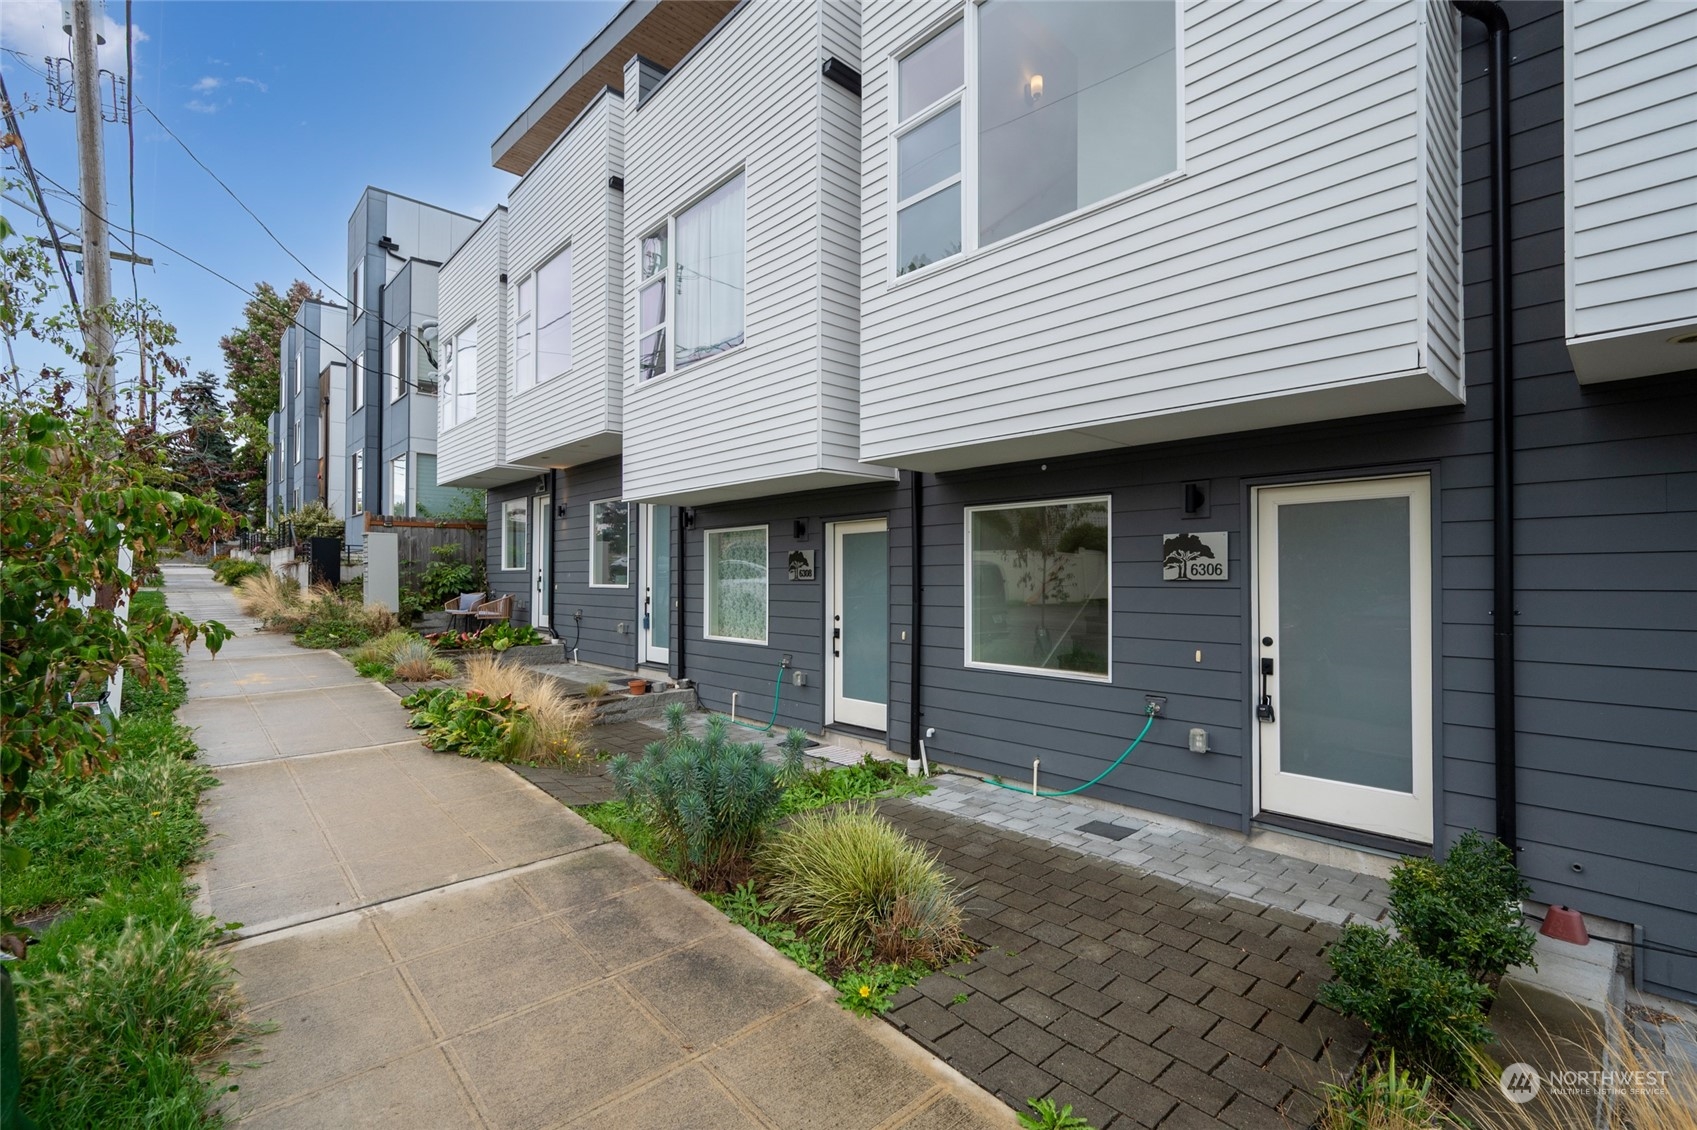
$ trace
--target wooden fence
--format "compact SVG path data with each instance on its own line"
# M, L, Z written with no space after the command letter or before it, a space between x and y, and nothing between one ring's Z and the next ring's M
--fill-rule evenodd
M440 522L426 519L378 518L368 514L366 518L366 530L392 530L397 536L398 562L402 578L419 574L435 559L433 551L439 547L454 546L459 550L458 560L477 564L484 560L486 522Z

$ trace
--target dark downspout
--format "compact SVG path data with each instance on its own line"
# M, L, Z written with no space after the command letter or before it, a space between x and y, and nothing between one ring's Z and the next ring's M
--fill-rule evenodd
M383 504L385 488L384 483L386 462L383 444L384 418L388 408L383 370L384 352L382 334L386 319L385 287L380 284L377 315L379 330L379 347L373 371L379 384L374 397L370 395L368 386L367 406L376 412L377 431L375 453L377 457L374 461L379 480L378 488L375 493L378 517L388 513ZM369 356L369 328L360 346ZM367 259L366 270L361 272L363 284L368 273L369 263Z
M678 610L673 642L674 679L686 678L685 659L685 599L684 566L686 560L684 513L684 506L673 506L675 564L672 569L671 588L675 591ZM665 615L670 616L669 607Z
M1509 20L1500 5L1482 0L1453 0L1458 12L1483 24L1488 32L1490 79L1491 214L1493 446L1493 644L1496 828L1498 840L1518 852L1517 821L1515 683L1514 478L1515 426L1512 359L1512 264L1510 210L1510 69Z
M910 474L911 568L910 683L909 692L910 726L908 757L917 757L924 732L921 714L923 593L922 575L923 563L923 472L913 470Z

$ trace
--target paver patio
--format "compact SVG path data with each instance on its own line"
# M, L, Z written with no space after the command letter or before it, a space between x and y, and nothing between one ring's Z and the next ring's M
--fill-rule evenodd
M1349 1073L1366 1047L1367 1030L1315 1002L1315 994L1331 973L1322 952L1337 928L1306 916L1229 895L1210 893L1044 840L943 812L920 799L883 801L880 812L934 849L968 894L967 932L983 948L977 959L926 979L898 996L889 1018L910 1036L1010 1103L1049 1094L1098 1127L1307 1126L1318 1112L1317 1084Z

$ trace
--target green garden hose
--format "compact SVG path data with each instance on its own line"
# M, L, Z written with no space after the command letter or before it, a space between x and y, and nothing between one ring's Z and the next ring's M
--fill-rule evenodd
M1140 743L1149 731L1155 719L1154 709L1150 706L1144 727L1117 759L1093 779L1074 788L1059 792L1036 792L998 780L986 779L986 783L1012 791L1048 798L1062 798L1076 794L1098 783L1121 764Z
M771 730L777 721L781 700L781 691L785 666L780 664L775 684L774 699L774 705L771 719L765 725L758 725L731 717L727 719L733 724L761 732L767 732Z

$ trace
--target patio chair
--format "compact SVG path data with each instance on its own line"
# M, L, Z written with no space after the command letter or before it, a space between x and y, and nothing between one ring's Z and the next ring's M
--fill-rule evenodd
M473 610L473 617L475 621L486 624L491 623L507 622L511 619L513 607L513 595L507 594L493 600L485 601L476 605Z
M485 601L485 592L463 593L445 602L443 608L449 619L449 623L456 630L465 630L474 622L474 611L477 606Z

